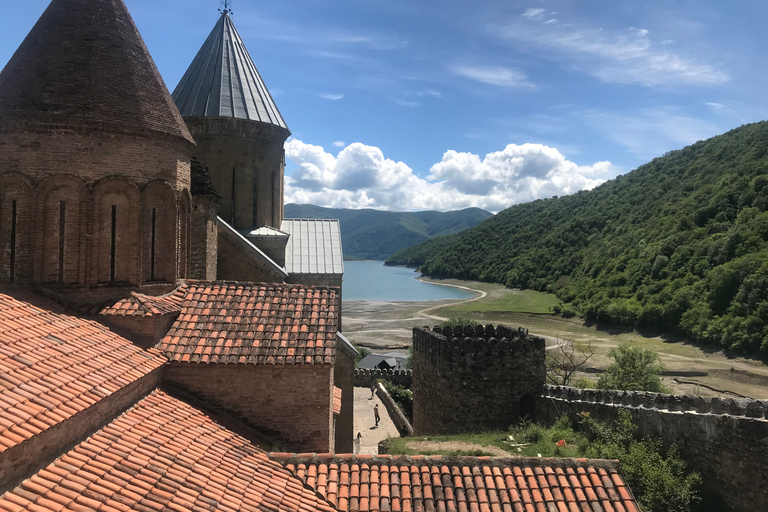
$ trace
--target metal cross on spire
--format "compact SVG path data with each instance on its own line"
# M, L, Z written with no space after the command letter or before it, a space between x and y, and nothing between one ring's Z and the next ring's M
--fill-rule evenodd
M221 4L219 5L223 6L219 9L220 12L227 13L231 13L231 9L230 8L232 1L233 0L221 0Z

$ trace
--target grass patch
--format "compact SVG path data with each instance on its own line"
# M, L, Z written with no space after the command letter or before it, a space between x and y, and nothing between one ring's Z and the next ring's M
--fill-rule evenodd
M448 311L463 312L513 312L543 314L551 314L553 310L560 302L555 295L531 290L519 290L506 289L502 290L495 290L484 298L450 307Z
M453 456L469 455L474 456L499 455L495 450L471 449L462 448L461 445L475 445L481 447L493 447L502 450L512 456L538 457L539 453L542 457L583 457L589 443L584 435L574 431L566 418L549 429L537 424L523 424L513 428L508 432L491 432L476 434L464 434L452 436L433 436L390 439L389 452L394 455L416 455L414 454ZM425 442L435 446L425 449ZM566 441L563 446L556 445L561 440Z

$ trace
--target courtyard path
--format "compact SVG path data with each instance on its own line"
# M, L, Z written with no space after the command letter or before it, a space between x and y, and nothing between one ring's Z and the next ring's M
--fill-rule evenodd
M391 437L400 437L399 433L397 429L384 406L378 397L371 400L371 393L369 388L355 387L354 390L354 435L356 436L359 431L362 435L361 454L378 455L378 442ZM373 407L378 403L381 420L378 427L373 426L375 425Z

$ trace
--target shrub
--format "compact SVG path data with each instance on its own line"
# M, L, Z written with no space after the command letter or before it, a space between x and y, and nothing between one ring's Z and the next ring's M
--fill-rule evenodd
M601 389L626 390L639 390L657 392L669 392L661 383L660 374L664 368L655 352L627 345L623 345L610 351L609 356L615 360L609 365L605 372L598 381L597 387Z
M467 328L465 327L476 328L479 324L477 322L468 318L460 317L452 317L447 320L440 323L440 328L450 327L452 330L458 327Z
M579 427L591 442L586 451L586 456L592 458L618 459L627 482L634 493L642 510L649 512L690 512L695 510L701 500L700 495L701 477L696 473L686 473L687 464L680 458L677 448L673 445L664 455L659 443L648 439L636 440L637 427L632 423L630 411L619 410L617 420L611 424L594 421L587 413L582 413Z
M412 391L386 380L380 380L380 381L398 406L409 421L412 422L413 412L413 395Z

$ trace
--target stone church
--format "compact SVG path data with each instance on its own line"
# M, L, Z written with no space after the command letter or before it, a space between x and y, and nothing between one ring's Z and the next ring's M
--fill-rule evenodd
M122 0L53 0L0 73L0 510L5 512L254 510L267 511L352 510L397 511L638 510L616 463L608 461L564 461L465 458L445 459L335 455L351 451L354 349L340 334L340 287L342 269L337 224L301 219L283 220L283 143L289 132L225 10L172 98Z

